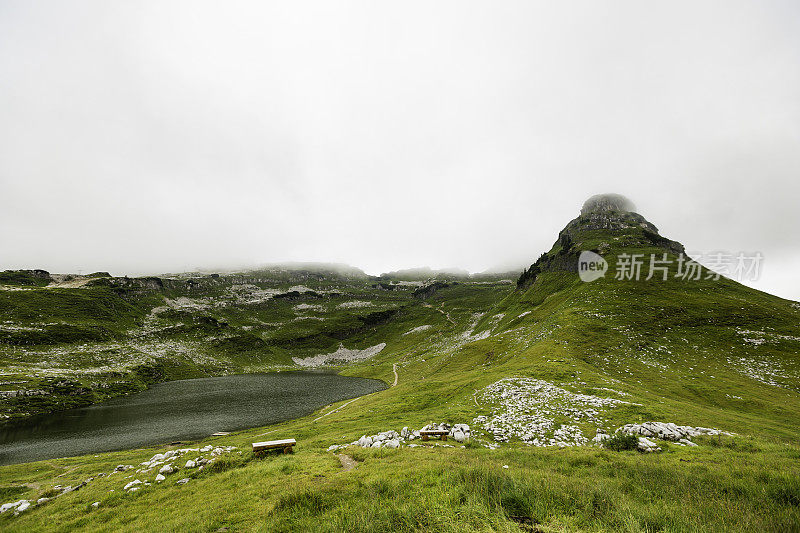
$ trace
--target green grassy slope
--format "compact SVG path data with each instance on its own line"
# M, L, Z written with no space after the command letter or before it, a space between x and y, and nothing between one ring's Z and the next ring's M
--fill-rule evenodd
M197 475L185 486L175 484L181 473L134 493L125 493L121 487L136 476L152 481L154 473L107 476L18 516L0 515L0 527L6 530L113 530L376 531L800 531L800 306L725 279L625 281L613 280L614 266L620 253L665 253L664 244L637 227L602 232L578 229L548 252L549 260L517 290L506 284L464 282L438 290L424 300L354 282L321 299L325 310L303 310L330 319L307 329L294 320L259 332L268 352L285 357L334 349L342 336L356 348L387 342L387 347L371 359L343 367L343 374L378 378L392 384L396 368L399 384L383 391L328 407L301 419L202 442L237 446L244 451ZM733 435L694 438L697 448L660 441L661 453L614 452L595 446L529 446L516 435L498 445L481 418L503 414L503 399L486 389L508 378L530 378L563 390L572 403L540 397L539 412L553 411L548 437L561 427L576 427L589 440L599 427L610 432L621 425L652 420L723 429ZM6 500L44 496L55 485L73 484L122 464L139 464L164 447L0 467L0 489L14 495ZM330 453L326 448L389 429L419 428L431 421L471 424L474 436L465 447L422 446L395 450L350 448ZM582 249L600 250L612 268L605 278L586 284L556 259ZM256 304L207 313L236 327L277 322L278 307ZM299 439L295 454L254 459L248 451L250 441L285 437ZM598 408L595 416L575 416L578 394L627 402ZM395 310L390 320L370 323L364 308L338 308L344 301L371 301L370 312ZM357 461L354 470L343 469L335 453L346 454ZM311 289L327 290L321 281Z
M166 380L292 368L296 366L292 359L335 352L341 344L349 349L362 349L392 340L407 331L403 328L430 313L413 291L423 284L370 279L356 271L297 268L290 270L280 268L219 276L175 276L167 278L71 278L66 282L26 286L0 285L0 421L83 405L143 389L150 384ZM493 292L488 283L475 283L474 290Z

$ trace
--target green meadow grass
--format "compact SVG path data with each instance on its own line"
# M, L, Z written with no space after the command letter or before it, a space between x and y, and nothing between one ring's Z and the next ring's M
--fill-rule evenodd
M200 443L236 445L241 452L194 476L186 486L174 485L181 472L130 495L122 491L129 472L94 479L88 486L18 515L0 514L0 529L7 531L290 531L800 531L800 345L797 340L800 311L789 302L728 281L621 282L606 278L586 285L569 273L545 272L527 289L515 292L509 284L461 282L440 290L422 302L406 293L376 289L363 280L336 280L337 295L192 311L192 316L156 318L162 331L152 334L197 343L210 336L251 336L262 341L229 349L211 344L200 348L226 364L226 371L267 370L294 357L333 351L340 342L359 349L386 341L387 347L373 358L340 369L343 374L393 381L396 364L399 385L352 401L340 402L297 420L208 439ZM623 391L631 404L604 410L602 425L609 431L626 423L654 420L719 428L735 435L694 439L700 446L691 448L660 442L663 452L650 454L593 447L535 448L514 440L494 450L482 446L491 440L472 420L491 411L476 399L475 392L500 379L515 376L545 380L574 392L615 397L608 389ZM7 501L50 494L54 485L71 485L121 464L137 464L169 446L156 447L0 467L0 492ZM388 429L418 428L432 421L470 424L475 435L466 446L366 450L354 447L344 450L358 465L347 472L327 447ZM249 451L251 441L288 437L299 440L294 454L254 458ZM133 309L119 305L120 323L133 323L122 335L131 335L155 303L150 300L125 300ZM213 317L217 325L171 331L194 316ZM323 307L301 313L327 320L295 320L300 302ZM765 343L750 344L739 330L764 332ZM338 305L353 300L371 301L371 308L347 309ZM203 371L186 361L181 366L189 376ZM593 436L596 424L582 424L584 435ZM325 282L308 283L310 289L325 290ZM22 356L9 351L16 365ZM392 310L388 318L373 313ZM155 472L140 478L152 482Z

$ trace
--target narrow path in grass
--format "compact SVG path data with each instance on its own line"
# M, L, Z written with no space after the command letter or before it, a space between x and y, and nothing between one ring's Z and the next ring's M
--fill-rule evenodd
M359 399L360 397L359 398L355 398L347 402L339 407L324 414L314 419L313 422L315 422L329 415L339 411L351 403Z
M396 386L398 383L399 376L397 370L397 365L395 362L393 365L394 381L392 385L392 386Z
M345 454L340 454L336 457L338 457L342 466L342 471L349 471L356 467L357 465L356 461L350 456Z
M424 303L423 306L434 310L439 312L444 315L449 322L454 325L456 325L456 323L452 318L449 313L441 309L437 308L430 304Z

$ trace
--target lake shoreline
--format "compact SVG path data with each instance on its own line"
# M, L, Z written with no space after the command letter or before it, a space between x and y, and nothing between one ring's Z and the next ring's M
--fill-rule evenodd
M206 438L219 431L235 432L301 418L329 404L385 390L389 386L382 380L341 375L333 369L311 369L237 374L176 380L155 384L144 391L79 408L39 415L0 427L0 466L41 460L125 450L180 441L185 442Z

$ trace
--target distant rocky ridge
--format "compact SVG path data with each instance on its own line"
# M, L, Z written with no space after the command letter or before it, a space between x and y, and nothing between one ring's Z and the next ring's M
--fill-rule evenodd
M7 270L0 272L0 284L25 286L28 285L45 285L51 282L51 277L49 272L39 269L31 270Z

